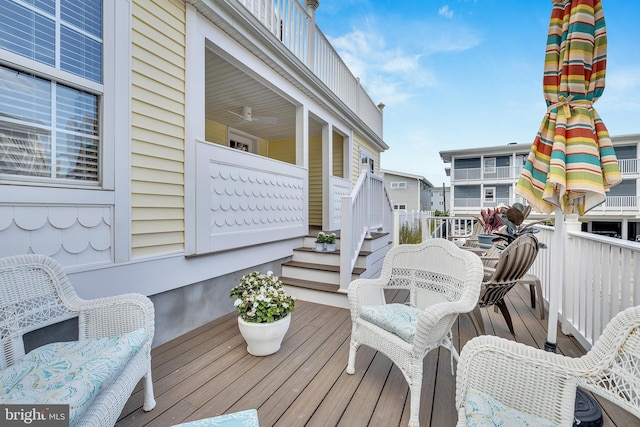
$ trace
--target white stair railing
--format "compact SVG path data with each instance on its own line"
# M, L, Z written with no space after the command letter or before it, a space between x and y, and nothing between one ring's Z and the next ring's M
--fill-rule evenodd
M357 260L365 238L370 236L372 230L384 229L391 230L393 217L392 204L386 192L382 178L369 172L363 172L360 176L350 195L342 198L342 205L341 209L342 215L340 233L340 289L345 292L351 280L352 272Z

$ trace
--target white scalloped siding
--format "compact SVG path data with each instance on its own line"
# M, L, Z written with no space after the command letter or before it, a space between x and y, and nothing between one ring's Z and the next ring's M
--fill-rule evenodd
M39 206L11 207L0 207L0 235L3 241L10 241L12 245L0 245L0 257L9 256L18 253L35 253L50 256L64 264L71 260L73 265L87 264L111 261L112 208L108 206L75 207Z

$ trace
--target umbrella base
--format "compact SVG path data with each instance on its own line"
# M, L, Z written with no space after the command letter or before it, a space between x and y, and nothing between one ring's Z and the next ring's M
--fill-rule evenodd
M574 420L573 426L588 427L599 427L603 426L603 417L601 408L595 399L578 388L576 394Z
M549 352L556 353L557 348L557 344L556 343L552 343L548 341L545 341L544 348L545 351Z

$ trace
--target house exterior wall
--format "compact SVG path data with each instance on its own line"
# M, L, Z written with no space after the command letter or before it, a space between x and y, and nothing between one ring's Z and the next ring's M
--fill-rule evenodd
M323 210L323 190L322 167L322 141L320 136L309 137L309 225L322 226Z
M354 132L353 138L354 142L354 147L352 153L352 167L354 172L352 178L353 183L356 183L363 169L364 165L361 164L361 153L363 149L372 155L374 160L374 173L380 173L380 151L374 147L361 136Z
M156 2L134 0L132 22L132 127L131 154L132 161L131 204L131 252L133 258L184 250L184 184L185 70L185 36L186 30L185 3L175 0Z
M338 177L344 178L344 139L339 133L333 132L333 151L332 149L333 162L332 160L333 168L332 175Z
M347 146L356 154L363 145L373 153L377 170L382 139L350 118L355 112L340 110L342 104L320 91L311 99L307 85L318 84L306 73L282 75L301 65L277 63L284 68L277 71L258 54L245 46L266 37L260 29L250 28L244 44L224 31L232 27L221 14L215 24L205 8L217 8L218 13L228 2L167 0L111 0L104 3L104 83L88 87L101 95L102 180L91 187L0 182L0 240L10 244L0 245L0 256L34 252L52 256L62 264L79 296L89 299L135 291L150 296L157 308L155 346L234 309L227 293L245 272L265 267L279 274L279 263L291 256L293 248L299 247L310 217L308 198L311 168L318 153L308 153L316 144L295 133L297 140L258 141L257 153L242 153L227 146L228 126L205 119L202 92L205 50L214 44L243 66L255 68L299 110L346 136L333 139L333 174L357 178L357 171L352 171ZM52 78L72 86L70 82L56 75ZM235 25L245 16L238 14L233 16ZM192 250L202 242L203 251ZM198 159L201 152L214 153ZM39 70L46 78L51 72ZM262 44L270 47L271 38Z

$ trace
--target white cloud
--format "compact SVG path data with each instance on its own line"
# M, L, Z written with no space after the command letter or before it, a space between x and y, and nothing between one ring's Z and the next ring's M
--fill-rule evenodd
M450 19L451 18L453 17L454 13L447 4L446 6L442 6L438 11L438 13L439 15Z

